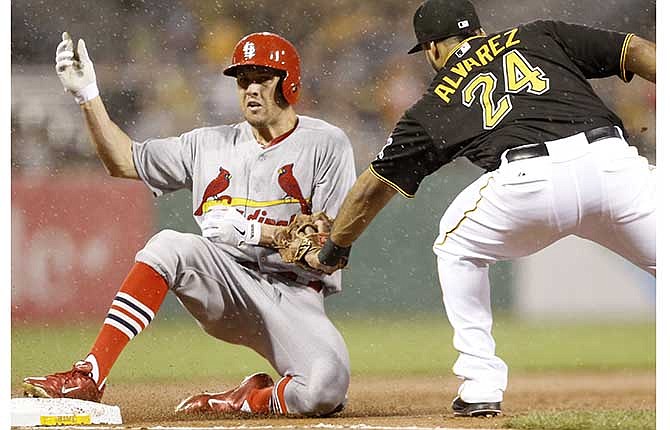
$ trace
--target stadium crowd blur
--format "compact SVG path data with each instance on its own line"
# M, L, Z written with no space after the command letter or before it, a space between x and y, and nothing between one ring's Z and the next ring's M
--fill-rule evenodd
M275 31L295 43L302 57L303 88L297 112L322 118L346 129L354 145L359 170L365 166L382 146L391 127L407 107L418 98L434 74L421 55L409 56L404 54L413 43L412 16L420 0L304 0L237 0L199 1L137 0L95 1L65 0L51 3L31 0L12 0L12 103L11 120L13 169L54 173L75 167L100 167L88 141L79 110L70 96L64 94L53 68L54 51L64 29L77 38L84 38L95 65L101 93L112 118L137 141L153 136L174 136L196 127L240 121L234 81L221 75L222 68L228 64L232 48L242 35L256 31ZM635 33L655 41L656 17L654 1L622 0L597 0L581 2L558 0L473 0L485 29L490 32L536 19L557 19ZM611 77L594 83L599 94L624 120L633 142L652 163L655 159L655 87L636 77L630 85Z

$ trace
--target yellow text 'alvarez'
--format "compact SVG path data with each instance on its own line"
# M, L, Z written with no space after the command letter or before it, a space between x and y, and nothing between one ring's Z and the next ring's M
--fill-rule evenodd
M516 36L519 29L515 28L501 34L496 35L488 39L486 43L469 56L465 58L450 68L451 75L447 74L442 79L443 83L438 84L434 91L439 96L447 103L451 102L450 95L455 94L464 79L473 69L484 66L494 60L500 54L510 47L517 45L522 42Z

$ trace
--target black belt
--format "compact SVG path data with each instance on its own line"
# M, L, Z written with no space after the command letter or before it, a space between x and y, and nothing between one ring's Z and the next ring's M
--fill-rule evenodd
M508 162L510 162L539 157L548 156L549 154L546 144L542 143L526 145L508 150L505 156ZM624 138L618 128L613 126L605 126L583 132L589 144L607 138Z
M296 273L292 272L277 272L276 274L280 276L284 277L292 281L308 287L313 289L318 293L322 292L323 287L323 283L318 280L314 280L306 282L298 282L299 277Z
M277 276L285 278L291 281L295 282L313 289L318 293L322 292L323 287L323 283L318 280L309 281L305 282L298 282L299 275L293 272L288 271L286 272L261 272L265 274ZM253 263L249 262L240 262L240 266L241 265L247 268L255 271L261 273L259 266Z

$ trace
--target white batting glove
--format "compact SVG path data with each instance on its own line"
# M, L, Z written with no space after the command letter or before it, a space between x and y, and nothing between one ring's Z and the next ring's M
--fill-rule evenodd
M56 70L65 91L73 94L77 103L81 104L93 99L99 95L94 68L87 51L84 40L78 40L76 56L74 50L74 43L69 34L65 31L62 35L62 40L59 44L56 51Z
M210 239L230 244L230 245L237 246L244 244L259 245L261 237L261 224L256 221L252 221L248 220L234 208L213 208L205 214L201 226L203 236Z

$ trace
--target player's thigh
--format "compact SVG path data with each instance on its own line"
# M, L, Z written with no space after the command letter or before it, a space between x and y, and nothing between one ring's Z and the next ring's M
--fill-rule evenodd
M221 252L212 242L198 235L166 229L159 232L150 239L142 250L137 253L136 260L143 262L153 267L166 278L167 283L172 287L177 283L185 270L196 270L209 273L215 271L218 264L217 257Z
M261 289L258 284L262 280L259 275L243 266L224 250L201 236L168 230L164 230L153 237L137 255L136 260L150 265L165 277L171 289L183 305L209 334L226 341L240 343L241 339L257 332L260 324L258 307L259 303L276 300L276 295L272 288Z
M262 309L277 299L271 285L264 289L259 286L261 280L253 273L233 261L227 266L219 261L219 269L206 272L190 269L185 269L173 291L183 306L199 323L208 334L226 342L245 345L257 350L263 348L268 333L262 315Z
M547 160L536 159L531 162L524 161L511 163L492 173L485 174L461 192L447 209L440 223L440 231L434 246L436 253L444 253L478 259L490 262L529 255L558 239L553 216L553 205L551 179L551 168L546 166Z
M325 313L322 294L308 287L293 285L284 285L281 289L281 301L272 309L263 309L263 317L267 330L272 334L269 338L269 354L266 358L272 363L280 374L290 374L296 377L310 379L309 384L336 384L348 386L350 369L348 352L343 337Z
M598 243L617 253L648 272L655 275L656 265L656 179L655 168L649 166L644 158L639 157L620 160L609 164L609 168L603 171L603 180L607 193L605 202L603 202L604 212L598 220L580 232L580 236Z
M620 255L642 269L655 276L656 272L656 213L655 208L641 213L637 213L634 217L615 220L603 217L599 222L591 224L588 228L584 228L580 231L579 236L597 243Z
M646 159L637 155L635 148L627 147L623 149L631 149L616 157L606 158L602 156L597 160L606 200L603 205L606 210L606 215L610 216L617 223L624 223L629 220L633 220L654 211L656 207L656 171L655 166L650 165Z

